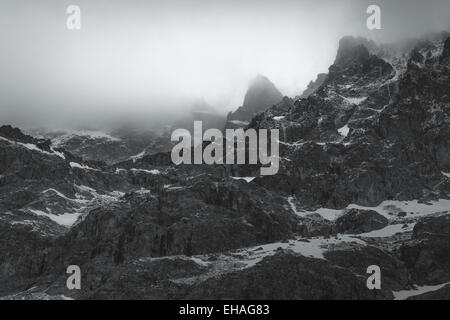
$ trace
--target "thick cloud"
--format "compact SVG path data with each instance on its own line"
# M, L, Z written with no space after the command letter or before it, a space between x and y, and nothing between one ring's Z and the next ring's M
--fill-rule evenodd
M363 35L378 41L396 41L401 38L449 28L450 0L415 1L409 0L370 1L354 0L271 0L163 0L155 1L133 0L2 0L0 4L0 121L24 125L34 125L72 122L124 114L155 115L185 107L185 100L203 97L223 113L235 108L241 103L248 81L259 72L272 80L284 94L292 96L300 93L317 73L326 71L335 55L339 38L345 35ZM382 10L382 31L369 31L366 27L366 9L369 4L379 4ZM66 8L73 3L81 7L82 29L78 31L66 30Z

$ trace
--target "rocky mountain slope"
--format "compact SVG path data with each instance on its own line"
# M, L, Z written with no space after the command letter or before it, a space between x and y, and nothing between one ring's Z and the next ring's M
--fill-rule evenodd
M247 118L253 128L280 129L280 172L274 176L258 176L256 168L221 165L172 165L169 152L151 153L111 163L84 160L49 140L36 139L8 126L0 127L0 298L9 299L394 299L449 298L450 278L450 106L450 39L446 33L426 41L420 41L400 50L349 37L342 40L336 59L321 86L306 98L294 99L278 97L266 111ZM82 290L67 290L66 267L77 264L82 270ZM382 275L382 290L369 290L366 285L369 265L379 265ZM266 101L267 96L255 97L249 96L247 100Z
M153 131L141 124L128 123L124 124L120 123L116 124L116 128L106 133L98 130L75 130L70 132L48 131L44 129L38 130L31 130L29 134L37 134L45 139L50 139L55 148L62 148L86 160L102 161L109 165L112 165L119 162L141 158L146 155L156 154L170 151L174 145L170 140L171 132L177 128L181 128L189 130L193 133L193 125L194 121L202 121L204 130L211 128L223 128L226 119L224 115L221 115L203 99L199 99L187 104L187 111L177 113L177 116L161 116L152 122L157 122L157 130Z
M322 84L323 84L327 77L327 74L323 73L320 74L319 73L315 81L310 81L310 82L307 87L304 91L300 96L299 98L306 98L310 96L312 94L318 89L319 89Z
M51 138L52 142L55 147L62 148L86 160L102 161L110 165L119 162L149 154L167 151L171 150L170 138L166 136L150 132L142 132L129 130L125 127L108 134L98 131L84 130L66 133L46 133L45 138Z

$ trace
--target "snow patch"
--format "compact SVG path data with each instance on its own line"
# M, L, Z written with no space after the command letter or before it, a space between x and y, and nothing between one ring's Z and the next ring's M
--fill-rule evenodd
M237 125L240 125L245 126L249 124L249 122L247 121L231 120L230 123Z
M150 194L151 192L151 190L146 189L142 188L139 190L138 190L134 192L141 195Z
M306 214L305 213L304 211L298 211L294 202L295 198L291 196L287 198L288 203L292 211L297 215L302 217Z
M131 156L129 159L133 161L134 164L137 160L144 158L142 157L144 157L146 152L144 151L146 150L143 151L140 153L134 156Z
M232 179L237 180L244 180L248 183L249 183L255 179L257 177L231 177Z
M321 208L317 210L313 213L317 213L327 220L332 221L336 220L337 218L343 214L344 210L340 210L324 208Z
M443 175L449 178L450 178L450 173L442 172Z
M40 216L44 216L47 217L58 224L67 227L71 227L78 219L78 217L82 214L80 213L66 213L62 215L56 215L52 214L39 210L29 209L29 211L30 211L36 215Z
M204 267L208 267L209 265L209 263L202 260L202 259L194 257L190 257L190 261L191 260L197 264Z
M297 206L296 206L294 201L296 200L295 197L288 197L287 200L288 204L291 209L296 215L300 217L304 217L308 215L309 213L308 211L302 210L297 209Z
M90 167L86 165L82 165L78 163L74 162L70 162L70 166L73 168L75 168L87 170L92 170L97 171L99 170Z
M429 286L415 286L414 289L408 290L404 290L395 292L395 290L393 293L395 301L396 300L405 300L409 298L410 297L417 296L422 294L439 290L446 286L450 284L450 282L439 285Z
M134 172L140 172L156 175L160 175L161 173L160 171L156 169L150 170L140 169L132 168L131 171Z
M179 190L184 189L187 187L181 186L174 186L171 184L166 184L168 185L164 185L164 189L167 189L168 191Z
M395 234L409 232L413 231L415 224L416 223L410 223L405 225L403 224L399 224L389 225L382 229L373 231L367 233L359 234L357 236L369 238L381 238L394 236Z
M51 147L51 151L57 156L58 156L64 160L66 160L65 156L62 152L56 151L52 148Z
M401 212L414 213L413 217L419 217L437 213L450 212L450 200L445 199L441 199L436 201L430 201L429 204L425 203L419 203L418 200L406 201L398 201L390 200L382 202L381 204L375 207L368 207L352 204L346 208L351 209L374 210L388 218L392 218L391 214L395 214Z
M246 267L252 267L261 261L266 257L275 255L278 249L287 249L291 250L295 253L297 253L307 257L325 260L324 253L326 253L330 247L345 243L350 243L362 245L367 245L364 241L352 237L348 235L340 235L339 238L330 238L326 239L322 237L314 238L306 240L300 239L291 240L288 242L280 242L263 245L245 249L238 250L236 254L244 254L244 258L242 262L244 263Z
M66 196L57 190L55 189L49 189L42 191L43 194L47 193L52 192L56 194L58 196L64 199L72 202L83 203L87 203L88 201L89 200L79 199L72 199Z
M96 194L97 192L96 190L87 186L83 185L76 185L77 188L81 191L92 193Z
M338 130L339 134L345 137L347 137L348 134L350 130L348 126L349 125L345 125L345 126L339 129Z
M117 202L125 195L123 192L117 191L108 192L104 194L98 193L95 189L85 186L74 185L80 192L75 194L76 199L72 199L55 189L48 189L41 192L44 193L52 193L61 198L72 203L71 212L66 212L60 215L57 215L53 213L51 208L47 208L46 211L32 209L28 209L28 211L38 216L44 216L61 225L67 227L71 227L78 221L85 218L88 213L93 209L99 207L104 207L112 203ZM54 204L53 198L50 205L50 206Z
M419 203L418 200L404 201L400 201L388 200L375 207L370 207L353 204L348 205L344 210L323 208L313 211L307 211L308 214L318 213L327 220L334 221L347 210L351 209L368 210L373 210L389 219L397 219L400 212L406 212L409 217L421 217L437 213L450 213L450 200L445 199L441 199L436 201L429 201L429 203Z
M349 97L343 97L345 101L351 104L359 105L365 101L369 97L353 97L347 98Z

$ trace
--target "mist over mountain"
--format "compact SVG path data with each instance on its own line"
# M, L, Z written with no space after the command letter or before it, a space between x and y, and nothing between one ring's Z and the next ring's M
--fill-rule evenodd
M169 151L160 151L164 135L146 135L132 126L109 133L86 131L69 134L53 133L48 139L32 137L11 126L0 126L0 231L3 235L0 257L0 296L4 299L384 299L448 299L450 275L449 245L450 223L450 116L449 102L450 42L449 33L440 33L402 47L381 45L362 38L348 37L341 39L334 61L318 87L305 98L283 97L267 77L259 77L250 84L243 108L254 114L246 128L280 130L280 167L277 175L261 177L258 166L220 165L173 165ZM79 264L84 273L82 290L70 291L66 286L66 266L70 262ZM191 115L184 123L204 117L208 120L215 118L214 108L201 99L190 106ZM384 271L383 286L378 290L369 290L366 280L368 265L377 265Z
M139 1L78 0L83 13L82 29L75 33L62 28L66 2L3 1L0 6L1 38L0 69L0 300L212 300L363 300L450 299L450 33L448 1L382 1L382 30L368 30L366 24L368 1L287 1ZM171 134L178 128L193 130L194 121L201 121L204 129L254 129L248 140L259 143L259 156L264 133L275 129L278 137L270 142L276 174L262 174L263 162L239 164L218 159L213 163L178 163L173 160ZM70 287L68 268L76 266L82 273L79 288ZM224 140L183 148L183 152L201 153ZM381 284L370 281L370 269L380 272ZM240 147L247 154L256 150L244 141Z
M258 74L249 84L249 86L244 98L243 105L235 111L228 114L227 119L226 128L231 128L244 127L249 124L250 120L256 115L266 110L270 107L281 101L282 97L283 97L281 93L267 77Z
M370 30L366 27L368 0L347 0L338 2L330 0L270 1L216 1L212 4L205 0L135 1L116 0L113 5L106 0L80 0L76 3L81 9L82 22L81 30L69 31L66 26L68 3L43 0L38 5L32 0L5 0L0 3L0 19L3 23L0 33L3 45L0 54L0 118L3 123L26 127L55 126L57 122L62 127L99 127L124 118L131 122L146 119L149 127L159 122L151 120L169 117L189 108L190 101L203 98L223 116L242 105L249 81L258 74L264 74L285 96L298 96L319 73L326 73L329 65L333 62L339 39L346 35L359 35L378 42L394 43L403 39L418 37L424 34L448 29L449 2L445 0L433 0L428 2L406 0L380 1L382 13L382 30Z

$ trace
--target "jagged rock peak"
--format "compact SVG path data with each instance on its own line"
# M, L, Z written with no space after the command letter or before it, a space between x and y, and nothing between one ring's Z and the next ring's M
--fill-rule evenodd
M377 46L378 45L374 42L361 37L356 38L351 36L345 36L340 41L335 63L340 63L350 58L355 57L369 57L370 52L374 51Z
M4 125L0 127L0 136L4 137L5 138L17 141L26 142L28 141L22 141L32 139L31 137L24 134L22 132L20 129L12 127L11 125Z
M448 37L445 42L443 51L441 57L441 61L443 61L450 58L450 37Z
M283 96L279 90L275 86L266 76L259 75L250 82L249 87L245 96L244 100L243 107L256 112L263 111L274 104L280 102Z
M283 100L283 95L267 77L259 75L250 81L249 86L244 99L243 106L239 107L235 112L229 112L227 119L226 128L232 128L243 127L249 124L253 117L260 113L265 111Z
M253 87L263 86L267 86L266 85L275 87L273 83L265 76L261 74L257 74L256 76L249 81L249 89Z

